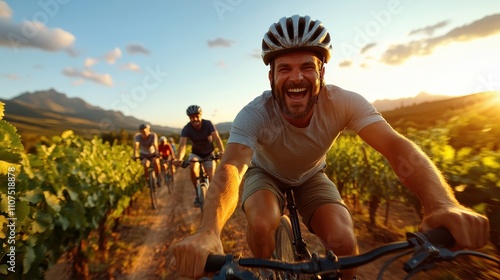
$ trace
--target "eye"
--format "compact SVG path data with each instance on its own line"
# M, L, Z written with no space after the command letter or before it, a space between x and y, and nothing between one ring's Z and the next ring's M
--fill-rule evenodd
M291 68L287 66L281 66L277 68L277 72L284 73L282 72L287 72L291 70Z

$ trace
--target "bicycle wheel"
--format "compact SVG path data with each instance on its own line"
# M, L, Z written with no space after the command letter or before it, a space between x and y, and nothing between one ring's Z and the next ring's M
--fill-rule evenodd
M284 215L281 217L280 224L275 233L275 249L273 252L273 258L279 260L287 262L294 262L296 259L295 249L293 243L293 234L290 220L288 216ZM296 274L291 274L287 272L276 271L275 275L278 280L284 280L299 279Z
M165 176L165 183L167 187L169 195L172 191L173 185L173 182L172 175L167 172Z
M152 206L153 209L157 209L158 205L157 203L156 182L157 179L155 174L154 172L150 172L149 177L149 187L150 195Z
M197 185L197 190L198 196L200 203L200 208L203 213L203 211L204 205L206 193L208 188L208 185L204 182L200 183L202 184Z
M174 173L173 175L172 170L167 170L167 174L165 180L168 189L168 193L172 193L172 192L174 189Z

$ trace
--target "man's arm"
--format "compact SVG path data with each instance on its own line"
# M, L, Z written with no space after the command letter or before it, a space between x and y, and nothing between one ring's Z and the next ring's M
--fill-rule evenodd
M451 231L457 242L458 247L471 248L478 248L484 246L488 240L489 226L487 218L459 204L454 195L452 190L441 173L427 155L412 142L398 133L386 122L376 122L365 127L358 133L361 138L386 158L401 181L406 186L421 200L424 210L424 219L421 226L422 230L439 227L444 227Z
M139 148L140 142L135 139L135 135L134 137L134 146L133 144L134 152L134 157L137 157L135 158L139 157Z
M201 224L195 234L174 245L174 250L177 268L182 276L199 279L203 274L205 263L207 258L210 253L215 253L222 254L223 250L220 238L222 229L236 208L238 203L240 184L251 160L252 154L251 149L244 145L231 143L227 145L227 148L219 166L216 171L213 179L210 184L205 202L204 211Z
M177 158L178 159L182 161L185 155L186 149L187 137L181 137L179 141L178 153Z
M155 149L155 153L158 155L159 155L159 151L158 136L155 132L154 134L154 139L153 144Z
M224 148L223 143L217 130L216 130L212 132L211 135L219 149L220 154L221 153L224 153Z

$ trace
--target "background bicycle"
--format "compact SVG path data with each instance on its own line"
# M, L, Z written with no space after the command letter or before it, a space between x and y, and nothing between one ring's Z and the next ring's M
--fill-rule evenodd
M161 169L162 175L164 178L164 182L169 194L172 193L174 186L174 181L173 160L168 160L164 158L161 158Z
M157 191L159 178L157 178L156 173L155 173L153 164L150 160L150 164L148 168L148 176L146 179L148 186L151 202L152 209L157 209L158 207ZM144 157L140 156L141 157L131 157L135 160L140 159L138 160L142 161Z
M220 157L217 155L213 156L210 156L200 161L196 160L189 160L182 162L181 167L186 168L192 163L198 163L198 170L199 174L196 180L196 196L199 202L199 207L201 212L203 213L204 204L207 191L209 187L209 178L205 170L203 163L209 161L218 160Z

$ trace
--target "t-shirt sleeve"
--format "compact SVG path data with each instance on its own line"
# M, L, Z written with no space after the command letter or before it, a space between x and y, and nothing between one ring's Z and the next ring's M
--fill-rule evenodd
M357 133L365 127L370 124L381 121L385 121L385 120L372 104L367 101L362 95L353 92L349 92L349 98L347 99L348 103L346 104L347 124L347 128L353 130Z
M257 121L255 117L250 113L250 109L245 107L238 113L231 126L229 138L227 143L235 143L244 145L250 148L255 152L255 146L257 135L256 125Z
M216 131L216 129L212 122L211 121L207 121L208 126L209 128L209 132L212 133Z

